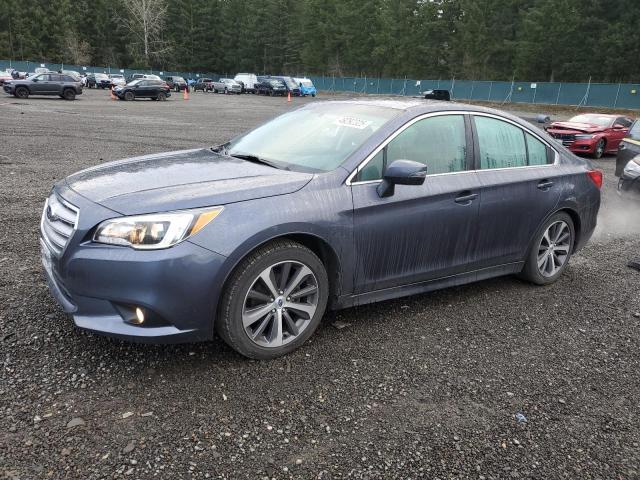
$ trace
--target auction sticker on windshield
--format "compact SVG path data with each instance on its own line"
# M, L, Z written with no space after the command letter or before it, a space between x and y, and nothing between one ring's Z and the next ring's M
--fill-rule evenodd
M364 129L371 125L373 122L353 117L343 117L338 119L333 123L336 125L341 126L358 129Z

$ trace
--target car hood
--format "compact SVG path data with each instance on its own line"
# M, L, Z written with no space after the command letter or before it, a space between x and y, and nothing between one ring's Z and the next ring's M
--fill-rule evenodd
M600 132L605 130L605 128L597 125L589 123L573 122L553 122L547 130L569 131L573 131L589 133L593 133Z
M219 154L207 149L197 149L144 156L107 163L81 171L68 177L63 181L67 187L88 199L117 212L127 215L212 206L292 193L302 188L313 178L313 174L286 171Z

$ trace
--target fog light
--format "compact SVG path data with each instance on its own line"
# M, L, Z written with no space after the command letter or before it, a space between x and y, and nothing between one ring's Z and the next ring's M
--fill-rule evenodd
M143 323L145 319L144 312L138 307L136 307L135 311L136 319L131 322L139 325Z

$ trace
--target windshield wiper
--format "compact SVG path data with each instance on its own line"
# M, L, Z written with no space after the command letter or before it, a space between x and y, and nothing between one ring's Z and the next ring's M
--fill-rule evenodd
M281 169L283 168L271 161L259 157L254 155L244 154L239 154L241 153L235 154L236 153L229 155L233 157L249 161L253 163L263 164L277 169Z

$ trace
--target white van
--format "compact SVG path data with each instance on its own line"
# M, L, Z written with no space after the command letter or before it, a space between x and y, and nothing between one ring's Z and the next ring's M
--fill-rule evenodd
M243 93L247 92L252 93L256 93L255 85L258 81L256 74L244 73L238 73L234 78L235 82L240 82L243 86Z

